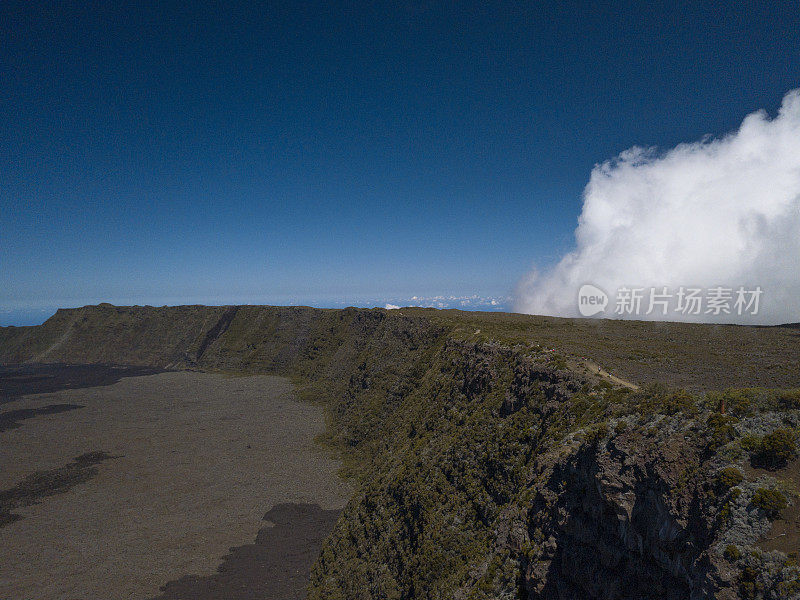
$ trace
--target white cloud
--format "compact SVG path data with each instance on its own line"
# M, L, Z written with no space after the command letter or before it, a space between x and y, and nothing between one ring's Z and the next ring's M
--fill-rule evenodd
M762 110L747 116L737 131L723 138L683 144L663 153L634 147L612 160L595 167L584 192L584 203L575 234L577 248L547 272L532 271L519 283L515 309L523 312L577 317L577 290L584 284L594 284L613 296L621 286L678 290L680 286L710 288L717 286L763 288L759 315L682 315L670 310L667 316L638 314L637 318L739 322L771 324L800 321L800 89L786 94L777 117L771 119ZM612 303L604 316L615 310Z
M456 308L464 310L489 310L493 311L506 310L510 306L511 298L502 296L492 297L485 297L474 294L461 296L453 295L447 296L443 295L425 296L417 295L410 297L387 297L381 300L386 309L396 309L402 306L447 309Z
M393 310L401 308L400 306L392 304L387 303L385 306L385 309L388 310Z

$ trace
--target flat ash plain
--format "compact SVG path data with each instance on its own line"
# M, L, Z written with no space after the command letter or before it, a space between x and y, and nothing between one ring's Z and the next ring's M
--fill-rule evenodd
M30 367L24 374L11 370L1 374L14 377L14 395L0 404L0 420L14 424L0 431L0 598L76 599L137 598L250 598L254 592L273 599L303 599L309 568L351 491L337 475L339 464L317 449L313 439L325 429L322 408L295 399L288 379L270 376L233 377L198 372L166 372L148 375L127 374L112 384L103 373L101 387L83 387L75 370L65 380L69 387L48 383L44 393L26 395L21 387L22 376L29 379L36 392L53 372L44 366L40 374ZM97 373L87 376L86 382L97 384Z

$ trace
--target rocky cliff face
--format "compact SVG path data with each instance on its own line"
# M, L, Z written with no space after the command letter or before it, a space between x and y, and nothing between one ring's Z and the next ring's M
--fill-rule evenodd
M325 547L313 574L311 598L603 599L791 598L800 593L800 573L786 554L762 552L756 545L759 535L770 528L770 516L753 498L757 487L781 488L778 479L751 474L736 482L719 483L720 473L727 468L742 474L751 457L733 431L721 438L716 401L658 387L635 392L613 388L570 371L560 358L536 348L450 341L433 361L424 383L405 399L403 410L392 415L385 449ZM773 411L781 402L765 392L748 411L769 413L771 421L800 425L797 409ZM730 515L733 503L745 511L746 520L738 523ZM727 543L738 526L738 544ZM759 580L750 588L746 583L749 575Z
M696 446L685 442L683 431L662 439L643 440L634 432L627 432L595 445L584 444L549 468L528 515L527 532L533 550L527 554L523 572L525 590L529 598L656 598L680 599L716 597L731 584L720 572L715 556L707 550L714 535L714 507L702 483L710 478Z
M666 386L645 386L638 391L622 388L580 368L579 356L562 355L515 330L503 339L488 337L463 318L413 311L356 310L328 311L304 308L246 307L121 308L104 305L60 312L40 328L0 328L0 362L118 363L162 367L276 373L294 376L301 394L326 403L332 420L327 442L343 454L348 472L361 483L326 544L311 576L310 599L601 599L800 598L800 572L791 553L800 546L800 538L791 532L765 546L776 518L797 519L797 438L800 431L800 392L762 389L692 395ZM786 361L797 360L790 347ZM717 363L704 372L719 372ZM759 332L747 330L749 341Z

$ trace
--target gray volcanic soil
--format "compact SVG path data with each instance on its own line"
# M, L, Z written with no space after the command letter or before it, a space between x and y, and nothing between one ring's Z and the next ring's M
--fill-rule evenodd
M325 426L321 408L293 399L291 384L284 378L265 376L238 377L188 372L174 372L124 378L112 385L23 396L2 405L1 414L11 411L31 411L11 429L0 430L0 504L13 517L0 523L0 598L145 598L157 596L190 598L211 597L238 598L255 586L269 598L303 598L308 570L350 491L336 475L339 465L314 447L313 439ZM70 410L54 411L46 407L69 405Z

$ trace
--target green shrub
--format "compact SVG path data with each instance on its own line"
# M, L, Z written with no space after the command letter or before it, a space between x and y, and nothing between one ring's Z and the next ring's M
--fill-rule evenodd
M778 395L778 402L781 408L787 410L800 409L800 389L795 390L789 390L782 392Z
M671 415L677 414L679 412L683 412L687 414L693 414L697 411L695 398L685 390L681 389L669 395L666 400L665 407L666 414Z
M787 505L787 501L784 495L780 491L764 488L758 488L755 493L751 501L753 505L761 509L772 519L776 518L779 514Z
M718 475L717 480L720 485L725 488L730 488L736 486L742 482L744 478L743 474L736 467L728 467L721 470Z
M800 591L800 577L799 577L792 581L785 581L780 583L778 588L780 593L782 594L781 597L785 597L787 598L796 596Z
M729 389L722 392L708 392L701 403L706 409L740 418L760 413L771 411L800 409L800 389L781 390L758 388L742 388L738 389Z
M746 566L741 571L738 578L739 590L741 596L743 600L753 600L759 597L763 590L763 586L758 580L758 571L754 568L750 566Z
M722 506L719 512L718 516L720 523L724 524L728 522L731 516L731 502L725 502Z
M724 406L726 413L740 417L749 415L753 413L754 395L754 390L742 389L729 389L714 397L714 400L717 404L716 410L720 410Z
M551 358L553 367L560 370L564 370L568 369L568 365L566 359L562 356L558 354L553 353Z
M722 555L728 560L732 562L736 561L741 557L741 553L735 545L731 544L726 547Z
M797 456L797 445L795 439L796 435L794 431L790 429L783 428L777 429L771 433L761 438L756 447L753 459L754 466L761 466L770 469L775 469L783 467L791 460Z
M696 398L683 389L675 390L661 384L650 384L635 392L630 399L631 404L635 406L638 414L650 415L655 413L671 416L682 412L688 415L695 415L698 411Z
M706 426L709 433L709 449L715 450L725 445L734 439L735 433L733 426L737 419L721 413L712 413L708 418L706 422Z
M601 440L608 435L608 423L606 422L593 424L585 428L585 440L588 444L593 445L597 444Z
M757 436L748 434L742 437L739 442L742 449L748 452L755 452L759 451L761 442L761 438Z

